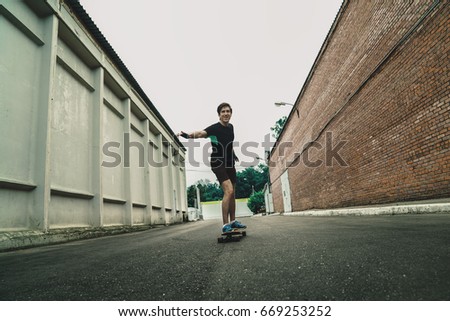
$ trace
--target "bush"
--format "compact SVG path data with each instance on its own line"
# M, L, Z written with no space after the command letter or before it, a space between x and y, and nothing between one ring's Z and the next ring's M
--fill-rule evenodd
M247 205L251 211L255 214L260 213L265 211L265 200L263 191L259 191L252 194L247 203Z

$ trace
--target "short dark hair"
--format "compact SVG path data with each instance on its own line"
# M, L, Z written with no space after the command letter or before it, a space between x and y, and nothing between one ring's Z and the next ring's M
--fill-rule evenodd
M229 107L231 112L232 112L232 109L229 103L224 102L222 103L217 107L217 112L219 116L221 111L224 107Z

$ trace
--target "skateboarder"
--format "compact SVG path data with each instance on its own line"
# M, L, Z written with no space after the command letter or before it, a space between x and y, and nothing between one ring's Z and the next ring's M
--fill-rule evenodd
M210 138L213 147L210 162L211 168L218 180L224 193L222 204L222 214L223 224L222 232L229 232L236 228L245 228L246 226L235 220L235 212L236 208L235 195L236 177L235 162L237 158L233 150L234 132L233 125L229 122L232 115L232 107L227 103L222 103L217 107L217 111L219 118L219 122L212 125L203 130L193 132L188 134L183 131L177 135L186 138Z

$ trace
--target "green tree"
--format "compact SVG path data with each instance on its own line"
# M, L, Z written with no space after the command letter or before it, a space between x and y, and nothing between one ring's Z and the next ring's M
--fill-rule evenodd
M237 198L249 198L253 192L257 192L263 190L265 184L267 183L269 170L265 164L259 164L258 166L250 167L238 172L237 173L237 181L235 194ZM201 202L214 201L221 200L223 197L223 192L220 186L217 182L212 182L208 180L201 180L187 188L188 206L193 207L195 203L196 195L196 186L200 191L200 198Z
M257 191L261 191L264 187L268 180L268 167L264 164L259 164L258 166L252 167L247 168L237 173L236 198L246 198L250 197L253 192Z
M200 197L202 202L213 201L221 200L223 197L223 192L221 188L217 182L212 183L210 182L204 186L204 192L200 194L202 195Z
M190 207L192 203L195 204L196 195L196 191L195 187L199 188L200 194L200 201L203 202L221 200L223 197L223 192L220 187L218 183L214 182L214 183L207 180L201 180L192 185L187 188L188 203Z
M274 126L270 128L272 132L272 136L277 140L282 131L287 120L287 116L283 116L276 122Z
M265 211L265 202L264 195L263 191L260 191L253 193L249 199L247 205L251 211L255 214Z
M195 207L196 196L196 190L195 185L192 185L187 188L188 208L189 207Z

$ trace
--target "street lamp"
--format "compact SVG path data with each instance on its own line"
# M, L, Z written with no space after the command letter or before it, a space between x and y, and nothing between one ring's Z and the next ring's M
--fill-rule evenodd
M274 102L275 106L279 107L288 105L289 106L294 106L293 104L284 102L275 102L275 104Z
M274 102L275 106L279 107L284 106L288 106L286 105L294 107L294 105L290 103L284 102L275 102L275 104ZM297 116L300 117L299 115L299 111L297 108L296 110Z

